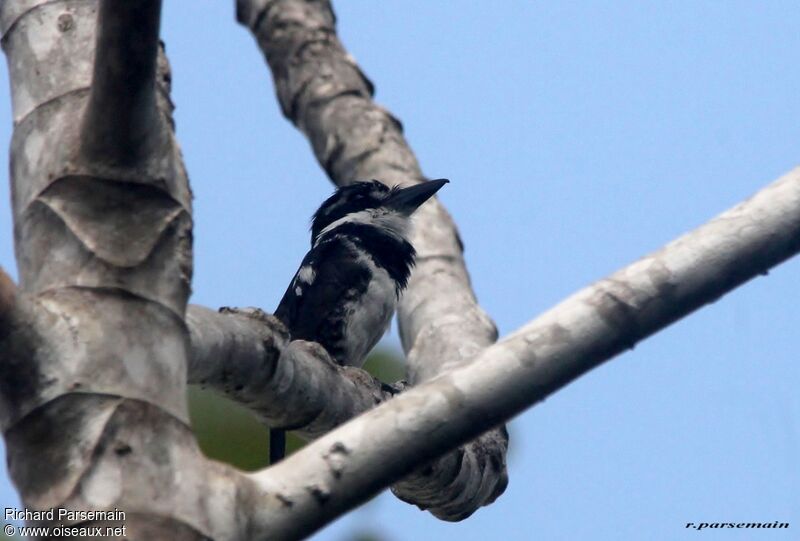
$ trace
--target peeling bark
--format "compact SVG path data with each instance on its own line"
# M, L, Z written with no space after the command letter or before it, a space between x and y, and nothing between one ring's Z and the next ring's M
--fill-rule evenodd
M389 185L414 183L425 180L417 160L403 136L400 122L372 99L374 88L336 36L335 16L328 0L237 0L237 17L254 35L271 69L282 113L308 137L318 161L336 185L375 178ZM463 257L463 245L451 217L437 200L431 200L415 213L415 230L411 241L417 251L417 263L398 309L399 330L409 366L408 381L414 385L466 364L497 339L496 326L476 302ZM504 491L508 481L505 459L509 437L504 426L492 430L436 462L429 464L393 487L395 495L445 520L463 520L483 505L491 503Z

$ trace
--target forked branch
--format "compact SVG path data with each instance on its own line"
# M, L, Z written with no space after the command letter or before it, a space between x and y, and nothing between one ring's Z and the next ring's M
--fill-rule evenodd
M378 179L390 185L414 183L424 179L421 169L403 134L400 122L372 99L374 88L337 37L333 11L328 0L238 0L237 9L238 20L252 31L270 66L283 113L308 137L316 157L333 182L340 186L357 180ZM495 325L476 302L463 257L463 247L453 220L438 201L431 201L417 211L412 242L418 253L417 264L397 312L400 331L409 366L408 381L415 385L471 361L497 338ZM491 430L437 462L429 464L393 487L394 494L446 520L461 520L499 496L508 484L505 461L508 439L504 426Z

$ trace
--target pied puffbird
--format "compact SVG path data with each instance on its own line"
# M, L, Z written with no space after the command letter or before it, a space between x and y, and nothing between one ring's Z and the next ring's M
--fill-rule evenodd
M307 253L274 314L288 329L291 339L313 341L321 344L338 364L360 367L370 351L387 330L399 298L407 284L416 252L409 241L411 214L437 192L449 180L437 179L406 187L388 187L379 181L357 182L341 187L321 205L312 218L311 235L311 250ZM270 430L270 462L274 463L282 458L285 452L285 428Z

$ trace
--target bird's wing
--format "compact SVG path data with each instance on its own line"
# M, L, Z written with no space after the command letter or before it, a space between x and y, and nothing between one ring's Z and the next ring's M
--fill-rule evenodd
M286 325L293 340L299 339L319 342L340 364L347 360L340 358L344 353L342 347L344 340L346 312L350 307L351 301L357 299L366 291L372 276L368 266L359 261L359 255L348 241L335 237L317 245L307 254L285 293L274 315Z

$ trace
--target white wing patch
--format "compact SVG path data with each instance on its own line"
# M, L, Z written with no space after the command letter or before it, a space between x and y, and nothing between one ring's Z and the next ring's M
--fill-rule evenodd
M294 291L296 296L300 297L303 293L302 287L300 286L296 286Z
M315 271L311 265L304 265L299 271L297 275L297 279L301 282L308 284L313 284L315 279L316 275Z

